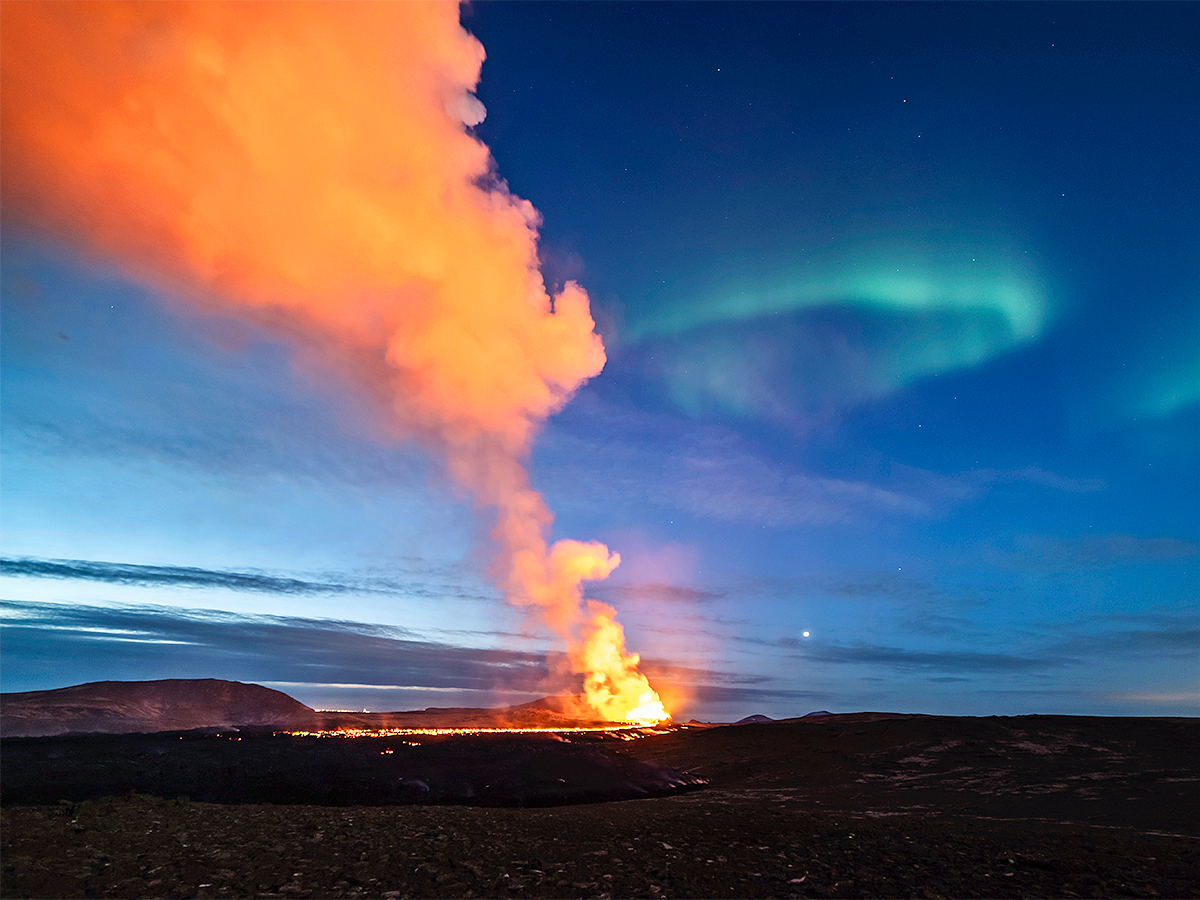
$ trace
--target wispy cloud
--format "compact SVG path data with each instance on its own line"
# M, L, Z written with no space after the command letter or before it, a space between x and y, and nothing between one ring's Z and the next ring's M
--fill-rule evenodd
M961 672L1006 671L1023 671L1056 668L1073 662L1069 657L1039 653L1026 656L949 650L927 651L868 644L850 645L817 645L805 650L806 659L827 663L880 666L892 670L931 670Z
M729 598L728 592L717 590L704 590L661 583L635 583L599 582L589 587L589 595L607 602L643 601L681 603L707 603Z
M1010 565L1050 572L1069 572L1084 569L1099 569L1122 565L1155 562L1176 562L1200 557L1200 543L1173 537L1145 537L1124 533L1113 533L1066 538L1051 536L1037 536L1026 538L1019 547L1001 558Z
M979 628L967 618L943 614L926 609L914 611L902 621L902 627L907 633L929 636L958 636L978 633Z
M386 400L341 382L337 374L318 371L317 351L291 365L276 336L252 323L218 315L201 316L180 306L167 306L126 279L20 238L5 244L5 259L14 263L4 285L6 301L20 296L11 279L38 278L37 301L5 305L5 379L19 388L5 394L5 451L68 460L113 460L126 467L158 466L220 476L285 475L322 483L424 487L429 479L429 465L415 448L398 445L378 412ZM71 342L43 343L59 327L68 327ZM95 309L104 309L103 324L96 319ZM70 390L62 390L63 377L69 378Z
M880 601L910 605L933 604L951 605L964 603L964 596L952 594L925 580L902 574L894 570L865 569L861 571L833 570L787 577L744 576L716 584L704 591L662 585L662 599L699 602L758 600L784 600ZM632 585L626 587L618 585L617 590L634 598L657 599L652 586ZM606 584L596 586L595 594L610 587ZM966 600L973 602L973 597L967 596Z
M11 576L85 580L124 585L211 588L297 595L342 593L351 589L348 585L329 582L318 582L275 576L257 572L240 572L179 566L156 566L80 560L51 560L23 557L0 559L0 574Z
M928 505L916 496L861 481L816 476L783 468L752 455L730 453L725 455L689 456L677 461L675 502L686 512L704 519L742 524L747 523L776 527L825 525L845 523L862 518L864 514L897 513L907 516L923 516L930 512Z
M702 635L735 647L742 645L749 648L746 652L759 657L766 649L784 651L785 655L808 662L837 667L867 667L893 673L922 671L967 674L1050 670L1080 662L1088 648L1081 643L1036 647L1023 654L984 653L954 649L922 650L860 642L849 644L785 635L772 637L741 634L722 634L706 630Z
M406 692L458 693L465 697L554 694L574 689L569 677L561 676L561 654L507 649L485 649L423 639L402 628L347 621L252 615L150 606L110 607L0 600L0 643L5 659L6 690L42 689L89 681L216 677L301 690L331 699L345 692L391 696L402 709ZM769 676L678 665L666 660L646 659L642 668L656 682L680 686L693 704L791 703L815 698L827 703L829 696L778 684ZM46 660L55 660L52 677L47 674Z
M1200 664L1200 621L1195 615L1186 620L1180 620L1153 628L1111 630L1093 633L1076 633L1055 644L1051 651L1082 657L1145 656L1167 656L1191 659L1195 663ZM1193 674L1200 674L1200 667Z
M1111 691L1104 694L1105 698L1116 702L1158 704L1172 706L1182 706L1200 709L1200 689L1190 691Z
M910 601L935 599L942 596L942 592L929 583L893 572L877 570L869 571L837 573L811 581L811 587L834 597L852 599L882 599Z
M706 668L684 666L661 660L649 659L642 661L642 670L654 681L665 681L674 684L699 685L710 684L729 686L761 686L767 684L773 680L772 676L750 673L742 673L722 671Z
M0 558L0 576L76 580L141 587L161 587L225 590L299 596L347 594L380 594L443 600L449 599L494 601L493 597L471 592L451 573L428 571L421 573L428 578L405 579L374 573L334 573L315 578L297 578L253 570L239 571L168 565L147 565L89 560L45 559L30 557ZM414 569L422 569L419 561L410 561Z
M457 693L461 689L453 687L432 687L424 685L401 685L366 683L337 683L315 682L285 681L260 681L261 685L277 689L285 692L290 689L311 689L364 692L434 692Z
M587 392L579 395L539 443L535 458L538 484L554 497L556 505L592 508L598 503L626 509L653 507L716 522L773 527L814 526L876 519L884 515L924 516L931 511L927 501L903 487L880 486L864 480L822 476L766 458L732 430L612 405Z
M827 691L809 690L786 688L732 688L716 685L700 685L691 692L691 699L697 703L739 705L790 703L806 703L812 705L830 704L834 695Z
M488 632L417 632L398 626L328 619L254 615L159 606L108 606L8 600L0 602L0 639L6 691L37 689L95 680L218 677L261 683L301 685L325 706L353 690L397 699L361 702L374 707L412 708L422 690L444 695L459 693L459 705L487 705L491 699L550 694L573 689L569 677L561 676L560 657L515 640L501 649L468 645L503 636ZM697 640L710 638L724 649L707 664L681 664L670 659L645 658L644 669L655 684L675 685L689 700L691 710L757 707L764 709L805 711L802 707L844 708L850 700L877 706L888 686L919 680L944 685L1002 678L1013 689L1032 690L1050 676L1103 670L1106 678L1064 691L1063 703L1074 697L1081 703L1104 686L1118 689L1109 700L1126 706L1188 704L1167 698L1191 690L1200 649L1200 626L1189 611L1170 616L1100 618L1059 626L1057 633L1009 652L981 652L940 636L918 645L828 641L783 635L703 631L704 616L697 617ZM1140 691L1126 681L1113 679L1113 668L1150 657L1181 660L1180 681ZM796 668L760 664L770 655L806 665L804 683L779 677Z
M557 506L592 508L598 503L617 508L644 509L647 505L712 522L780 528L829 526L897 517L912 519L935 518L1000 486L1028 485L1045 490L1073 492L1097 491L1105 487L1102 480L1057 473L1034 466L1011 470L981 469L948 474L895 464L884 478L834 476L804 470L762 454L733 429L617 406L585 389L544 436L536 452L538 483L554 497Z
M1108 484L1102 479L1089 477L1068 476L1046 470L1036 466L1027 466L1020 469L1010 470L976 470L976 475L982 483L1025 483L1070 493L1089 493L1103 490Z
M11 601L0 601L5 624L2 632L7 686L45 670L45 659L56 659L56 675L70 682L108 678L217 677L253 681L402 684L477 690L498 686L534 690L550 675L544 654L514 650L473 648L423 640L403 628L345 621L232 614L207 610L184 610L151 606L109 607Z
M126 465L154 464L220 476L258 476L283 474L324 483L331 480L345 484L422 487L429 479L429 466L409 448L351 437L322 411L280 399L276 405L288 406L284 413L260 403L239 403L228 398L259 394L259 387L225 386L227 390L185 388L183 380L169 380L174 397L147 396L144 383L117 399L100 392L80 409L77 401L57 400L53 417L48 417L44 409L16 406L6 410L6 441L11 451L62 458L111 459ZM129 404L128 397L140 398L142 404L98 415L119 402ZM194 376L192 382L204 382L203 376ZM321 440L304 439L316 434Z

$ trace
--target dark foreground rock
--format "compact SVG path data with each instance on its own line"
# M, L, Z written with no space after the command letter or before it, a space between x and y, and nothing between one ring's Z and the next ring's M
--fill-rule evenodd
M681 769L706 778L716 790L733 790L771 802L790 797L810 805L885 817L899 813L1040 820L1200 835L1200 719L1066 716L952 717L863 713L823 716L659 735L628 744L627 752L649 762Z
M533 806L637 798L700 787L704 780L667 767L610 751L601 740L567 741L554 735L401 736L386 738L324 738L238 731L233 734L205 732L75 736L15 739L3 741L4 778L0 784L0 800L5 806L79 801L133 792L211 802L358 805L467 803L488 806Z
M815 811L801 801L694 792L670 798L534 809L408 806L353 808L185 803L137 795L56 807L19 807L0 811L3 842L1 887L4 897L291 897L640 897L1196 897L1200 858L1196 840L1116 829L908 814L885 818Z
M684 769L709 779L701 789L632 801L519 808L469 805L485 798L456 798L459 805L201 803L138 793L41 805L15 805L6 800L0 822L0 892L4 897L1200 897L1200 720L1043 717L983 719L865 714L704 729L699 727L611 746L544 740L542 747L577 748L588 753L526 756L526 787L574 777L576 762L591 754L616 761L587 777L615 780L638 770L624 765L641 761L659 772ZM387 771L402 756L372 751L385 770L354 756L370 743L332 739L261 747L319 748L309 759L278 757L275 778L291 768L309 774L292 780L351 783L360 761ZM503 737L493 743L428 743L433 770L444 763L448 779L484 758L511 772L528 738ZM3 742L4 790L10 782L11 747L35 742Z

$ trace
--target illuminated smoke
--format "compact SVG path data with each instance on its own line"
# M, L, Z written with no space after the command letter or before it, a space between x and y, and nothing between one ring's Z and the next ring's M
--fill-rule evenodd
M665 717L607 607L583 601L581 581L605 578L620 559L601 544L544 540L553 517L529 482L524 464L538 427L606 362L583 289L570 281L551 299L537 266L537 211L498 180L488 150L467 128L482 120L483 108L473 94L484 56L482 45L459 26L457 5L450 3L34 3L5 4L2 41L3 200L8 211L119 263L134 276L208 306L266 322L307 348L318 347L390 399L401 430L437 451L479 507L495 511L498 579L511 603L536 609L566 643L573 670L588 684L591 711L613 720Z

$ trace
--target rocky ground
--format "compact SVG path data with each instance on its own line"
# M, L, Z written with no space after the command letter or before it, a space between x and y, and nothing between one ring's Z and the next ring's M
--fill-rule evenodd
M488 806L539 806L654 796L697 787L703 780L664 766L605 749L619 739L609 734L581 736L569 741L556 735L502 734L336 738L240 731L233 734L205 730L200 732L28 738L4 741L4 777L0 787L0 801L6 806L79 801L132 793L224 803L269 803L330 805L465 804Z
M1200 895L1200 796L1196 762L1200 725L1196 720L855 718L830 716L827 720L688 730L618 745L627 760L693 771L709 779L708 786L648 799L528 808L455 805L338 805L199 802L140 794L38 805L4 805L0 889L4 897L797 897L1192 897Z

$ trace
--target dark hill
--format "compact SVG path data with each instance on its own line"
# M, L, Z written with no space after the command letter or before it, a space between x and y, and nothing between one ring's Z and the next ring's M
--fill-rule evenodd
M45 691L0 694L0 735L7 737L51 736L72 733L147 733L241 726L253 726L295 730L383 729L396 728L484 728L507 727L552 728L606 724L578 718L574 710L576 703L571 697L548 697L520 705L500 708L431 708L413 711L366 713L315 711L281 692L257 685L214 679L173 679L154 681L104 681Z
M284 693L257 685L214 679L171 679L154 681L102 681L52 690L0 694L0 733L5 737L40 736L73 733L125 733L171 731L210 727L250 726L304 728L314 723L315 712Z

